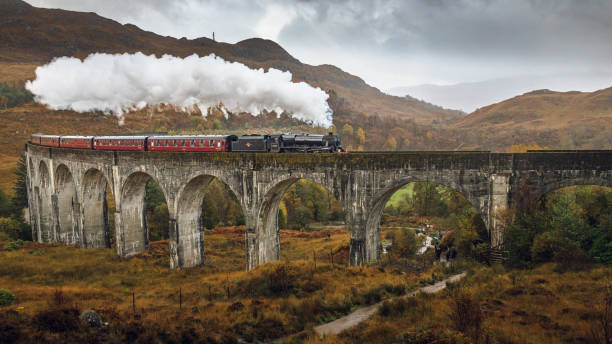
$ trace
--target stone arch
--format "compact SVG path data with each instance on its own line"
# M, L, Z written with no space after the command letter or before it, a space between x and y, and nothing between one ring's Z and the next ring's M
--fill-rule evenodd
M204 262L203 227L202 220L202 206L207 188L212 181L216 179L227 185L222 179L212 175L199 175L189 180L182 188L179 194L176 205L176 211L177 255L178 267L192 267L200 265ZM233 189L229 186L234 198L238 200L237 196ZM239 200L241 210L244 215L244 208Z
M258 260L259 264L280 259L280 240L278 224L278 212L282 198L289 187L300 179L296 177L289 177L289 178L279 182L269 189L265 196L258 212L257 223L256 227Z
M82 181L82 185L83 229L83 239L82 237L83 246L87 248L105 248L110 247L110 229L108 226L108 213L106 201L108 181L104 173L97 169L91 168L85 172Z
M552 182L547 183L541 186L536 194L536 199L541 199L545 195L553 191L567 187L571 186L588 185L611 187L612 189L612 174L609 178L605 178L601 176L596 176L588 178L566 178L562 179Z
M266 192L257 214L256 232L257 242L257 262L259 264L280 259L280 235L278 224L278 214L281 202L286 192L293 184L302 179L319 185L326 189L326 191L333 195L334 193L324 181L316 176L299 173L277 179Z
M57 223L58 225L57 230L59 241L67 244L71 244L79 242L80 234L78 228L78 216L80 209L74 179L72 174L68 167L64 164L60 164L57 168L55 174L55 185L57 200Z
M38 173L38 190L36 191L39 214L38 224L39 222L39 240L42 242L51 242L55 241L53 210L51 183L49 170L46 164L42 159L39 164Z
M120 228L118 229L117 248L120 256L126 257L146 251L149 247L149 235L146 223L145 204L145 199L146 187L150 180L155 180L152 176L144 172L134 172L126 178L121 189L120 208ZM160 184L166 200L168 201L167 194L162 185Z
M473 198L462 188L460 184L452 180L442 180L439 178L425 178L412 176L393 181L390 185L383 189L374 196L369 208L366 221L365 245L363 254L365 254L365 262L380 259L381 250L380 227L380 222L383 210L386 204L394 193L403 187L411 183L420 182L426 182L433 183L447 187L460 194L467 199L470 203L478 212L483 219L479 203Z

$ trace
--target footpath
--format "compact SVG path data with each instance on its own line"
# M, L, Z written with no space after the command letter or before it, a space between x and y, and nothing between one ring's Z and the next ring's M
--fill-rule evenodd
M349 314L341 318L339 318L329 323L318 326L314 328L315 332L322 337L329 335L335 335L360 323L368 319L374 315L382 305L383 301L373 305L360 308ZM454 275L432 285L426 286L400 297L404 298L413 297L420 293L424 293L431 294L436 293L446 288L446 282L456 282L465 277L466 273L465 272L460 274Z

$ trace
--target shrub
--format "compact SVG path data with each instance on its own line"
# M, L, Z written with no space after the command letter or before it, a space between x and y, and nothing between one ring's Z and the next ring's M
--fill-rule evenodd
M15 240L19 239L21 232L22 227L20 223L14 219L8 218L4 218L0 217L0 240Z
M17 240L13 242L11 242L9 243L4 246L4 250L7 251L14 251L18 249L23 246L25 242L22 240Z
M557 233L552 231L548 231L540 234L535 237L531 249L531 254L533 261L537 263L548 262L552 260L557 252L563 247L567 244Z
M54 309L41 312L35 316L34 321L38 326L40 328L55 333L77 330L80 324L79 315L79 311L74 308L64 308L62 309Z
M409 298L399 298L394 300L390 300L384 301L380 309L380 314L385 317L397 317L402 315L411 308L415 307L418 303L414 296Z
M14 302L15 298L13 294L9 291L4 289L0 289L0 306L5 306L10 305Z
M449 316L456 330L470 337L477 342L481 332L483 320L483 316L480 305L480 301L478 300L472 295L464 291L459 290L454 295L450 301L450 308L451 310Z
M27 90L22 88L17 88L11 87L5 82L0 84L0 108L7 108L19 106L32 101L33 99L33 94Z

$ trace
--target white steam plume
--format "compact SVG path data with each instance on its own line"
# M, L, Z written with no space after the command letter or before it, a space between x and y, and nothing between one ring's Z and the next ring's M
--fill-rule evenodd
M62 57L36 69L36 80L26 83L26 88L34 94L38 102L56 110L73 110L79 112L98 110L113 113L120 116L126 111L162 104L188 108L196 105L202 109L221 103L231 112L247 112L256 115L265 110L279 114L285 111L293 117L319 126L328 127L332 126L332 111L327 103L328 95L319 88L315 88L303 82L291 83L291 73L270 68L266 73L263 69L253 70L240 63L227 61L213 55L202 57L195 55L183 58L166 55L160 58L139 53L133 54L96 54L90 55L82 61L76 58Z

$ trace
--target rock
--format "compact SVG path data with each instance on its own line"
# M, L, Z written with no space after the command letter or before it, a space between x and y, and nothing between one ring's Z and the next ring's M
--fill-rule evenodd
M102 325L102 320L98 313L93 310L88 310L84 311L80 314L79 319L84 323L85 323L91 327L101 327Z

